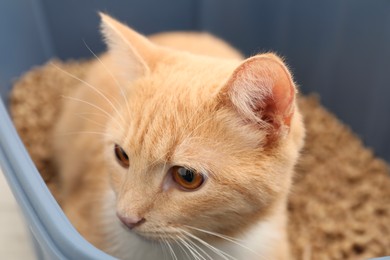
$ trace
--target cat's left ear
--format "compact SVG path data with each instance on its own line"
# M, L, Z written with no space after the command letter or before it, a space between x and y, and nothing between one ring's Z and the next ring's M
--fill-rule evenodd
M296 88L291 75L288 69L280 58L274 54L271 53L267 54L257 55L246 60L235 70L224 88L224 92L235 109L243 118L247 122L257 125L273 132L281 133L281 130L289 129L294 112Z
M156 46L145 37L124 24L116 20L108 15L103 13L99 13L101 20L101 29L110 53L118 66L126 76L126 78L131 80L150 72L150 65L156 51Z

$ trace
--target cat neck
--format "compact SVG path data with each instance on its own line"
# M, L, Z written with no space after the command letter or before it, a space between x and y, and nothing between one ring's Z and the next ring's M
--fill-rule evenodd
M285 204L281 203L279 207L268 218L260 220L260 221L252 226L237 239L237 243L229 242L223 242L216 246L221 249L238 259L258 260L261 259L289 259L289 250L287 238L286 227L287 222Z

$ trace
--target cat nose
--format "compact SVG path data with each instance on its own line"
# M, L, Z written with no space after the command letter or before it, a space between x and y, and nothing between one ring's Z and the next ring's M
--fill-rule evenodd
M140 225L146 221L145 218L138 217L132 216L125 216L127 217L120 215L122 214L117 213L117 216L122 223L130 229L132 229Z

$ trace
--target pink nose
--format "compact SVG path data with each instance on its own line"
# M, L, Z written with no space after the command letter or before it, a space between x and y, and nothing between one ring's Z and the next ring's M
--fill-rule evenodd
M133 228L140 225L146 221L145 218L135 217L134 216L130 217L127 216L125 217L118 213L117 212L117 216L122 223L130 229L134 229Z

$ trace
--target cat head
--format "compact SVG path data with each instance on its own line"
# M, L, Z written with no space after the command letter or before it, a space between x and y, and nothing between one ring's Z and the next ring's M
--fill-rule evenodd
M196 55L157 45L131 29L106 15L102 15L102 30L108 46L110 55L115 64L113 70L123 90L118 100L121 104L120 113L113 113L113 118L107 125L107 136L115 136L108 141L106 161L110 172L111 185L115 195L116 214L132 231L148 239L175 239L176 235L190 234L207 239L213 239L206 231L229 235L234 235L241 232L270 215L279 205L284 205L291 183L292 171L302 145L303 129L299 112L296 106L296 88L288 69L279 57L271 53L257 55L242 61Z

